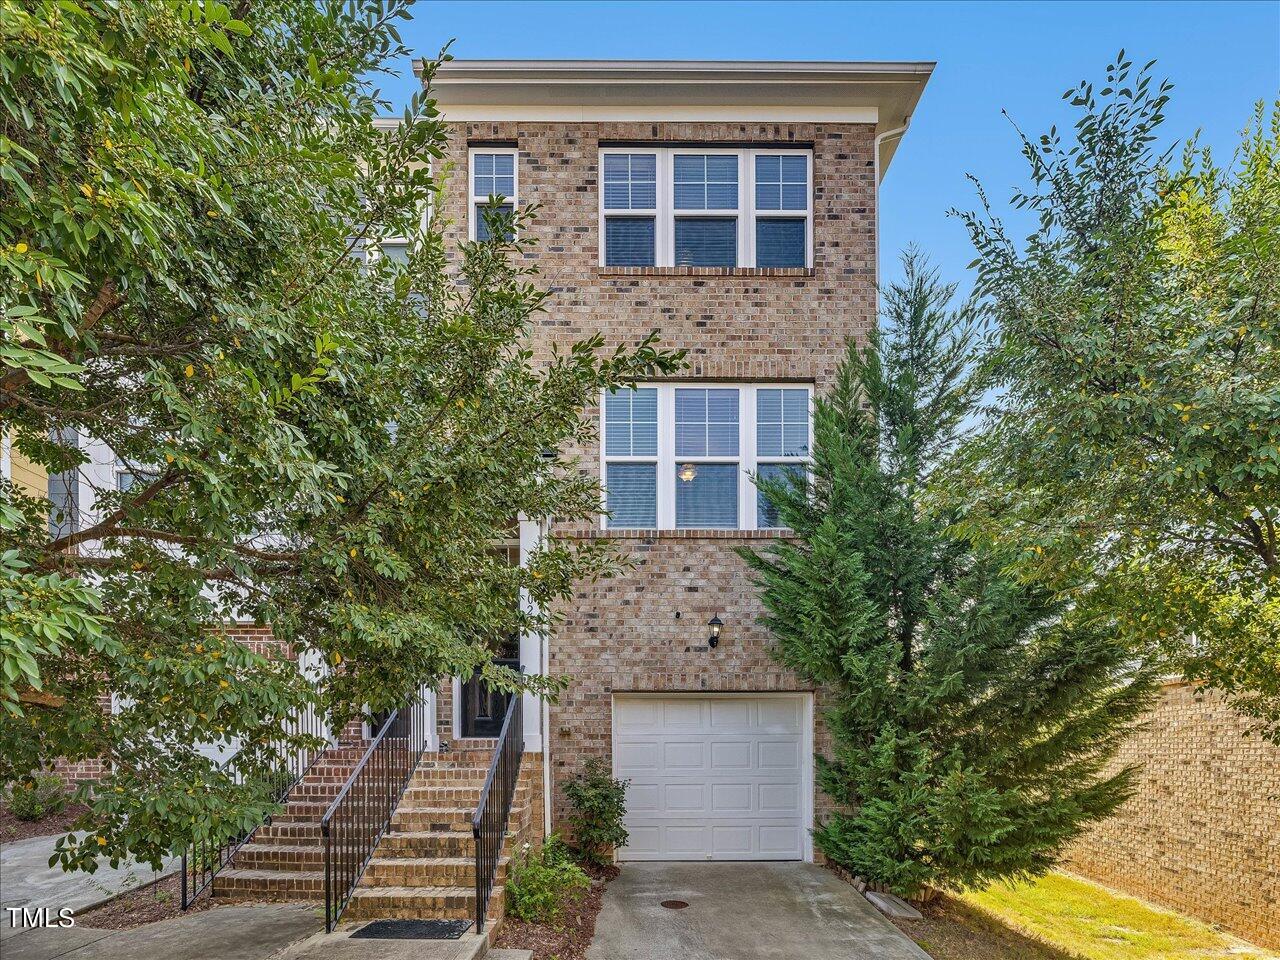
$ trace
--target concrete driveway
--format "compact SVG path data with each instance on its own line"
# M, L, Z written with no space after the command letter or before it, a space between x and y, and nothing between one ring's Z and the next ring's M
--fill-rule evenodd
M898 930L850 886L819 866L797 863L627 863L618 878L608 886L587 960L798 960L929 960L929 956ZM688 908L670 910L659 905L665 900L687 901Z

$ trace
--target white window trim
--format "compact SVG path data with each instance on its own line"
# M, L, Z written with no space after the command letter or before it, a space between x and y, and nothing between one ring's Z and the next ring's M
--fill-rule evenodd
M598 250L600 267L608 267L606 253L606 217L634 218L653 217L655 224L655 267L674 267L674 226L676 217L737 217L738 268L754 268L756 261L756 220L777 218L792 219L803 217L806 223L805 268L813 267L813 151L807 148L720 148L709 145L670 147L631 146L600 148L598 162ZM738 205L735 209L709 210L675 210L674 205L674 157L678 155L733 155L738 157L739 184ZM656 207L651 209L605 209L604 156L648 153L655 156L657 176ZM806 206L804 210L757 210L755 204L755 160L757 156L804 156L806 165ZM468 209L474 210L474 197Z
M772 389L804 389L808 391L809 441L812 453L814 385L808 382L765 382L750 384L716 381L691 381L671 383L648 382L635 384L636 389L657 389L658 413L658 456L606 456L607 440L606 391L599 398L600 424L599 465L602 486L607 479L607 465L615 463L656 463L657 528L627 526L614 528L608 527L607 496L602 499L599 520L601 530L613 529L622 532L647 530L734 529L741 530L784 529L758 526L756 488L754 477L758 464L793 463L803 465L811 463L811 457L756 457L757 391ZM679 389L736 389L739 394L739 451L737 456L675 457L675 391ZM725 463L736 462L738 469L738 525L734 527L699 528L677 528L675 520L676 468L681 463Z
M468 189L467 219L469 240L476 241L477 219L475 212L476 205L487 203L490 196L476 196L475 191L475 158L476 154L508 155L513 158L513 196L504 198L512 205L513 210L519 208L520 182L518 147L473 147L468 149L468 163L466 173Z

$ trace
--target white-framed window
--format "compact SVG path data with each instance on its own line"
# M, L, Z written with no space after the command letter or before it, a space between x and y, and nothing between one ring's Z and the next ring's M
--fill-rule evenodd
M510 213L518 204L518 152L516 148L480 147L469 149L468 158L469 202L468 207L469 239L481 241L489 239L484 212L492 197L501 198L500 209L505 213Z
M599 232L601 266L811 267L812 263L812 151L807 149L739 149L708 146L683 147L608 147L600 150Z
M695 383L649 384L605 394L602 398L601 472L606 490L602 525L609 529L764 529L778 527L776 510L754 483L754 476L804 475L810 454L812 387L804 384L751 384Z

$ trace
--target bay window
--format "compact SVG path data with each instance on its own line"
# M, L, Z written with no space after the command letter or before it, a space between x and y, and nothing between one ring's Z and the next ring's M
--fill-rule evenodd
M756 487L753 477L803 476L810 452L810 386L659 384L612 392L603 398L602 475L606 492L604 524L610 529L765 529L779 526L775 508Z
M714 267L806 267L812 264L812 156L810 150L717 148L709 147L613 147L601 150L600 230L601 266Z

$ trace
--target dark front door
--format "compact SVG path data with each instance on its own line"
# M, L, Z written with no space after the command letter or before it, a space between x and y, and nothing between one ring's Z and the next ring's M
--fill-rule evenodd
M493 690L480 679L480 672L478 671L462 684L462 737L467 738L493 738L499 735L512 694ZM519 661L517 657L494 657L495 664L519 671Z

